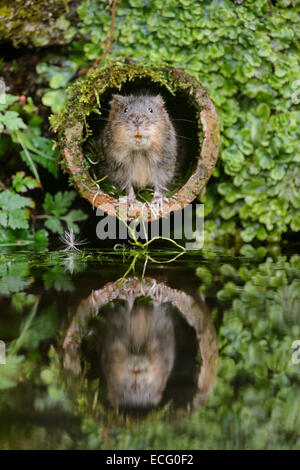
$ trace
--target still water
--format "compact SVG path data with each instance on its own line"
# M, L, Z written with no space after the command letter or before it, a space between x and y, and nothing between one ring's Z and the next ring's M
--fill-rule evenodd
M296 254L279 254L249 247L248 256L230 256L214 252L177 256L171 253L146 253L133 250L122 253L89 251L79 252L51 252L1 251L0 259L0 449L300 449L300 256Z

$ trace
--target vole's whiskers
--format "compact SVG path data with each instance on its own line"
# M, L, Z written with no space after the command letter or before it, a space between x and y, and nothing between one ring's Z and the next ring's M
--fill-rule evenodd
M172 121L181 121L188 122L192 123L197 124L197 122L193 120L186 119L172 118Z
M192 138L180 135L176 134L175 133L176 137L188 140L194 140Z
M111 122L124 122L121 120L111 119L104 117L96 117L98 118L92 118L90 119L91 121L95 120L99 120Z

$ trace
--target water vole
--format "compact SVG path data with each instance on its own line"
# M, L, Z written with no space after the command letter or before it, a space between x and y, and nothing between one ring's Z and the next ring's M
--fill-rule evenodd
M101 355L101 363L106 380L109 400L113 406L136 407L146 407L157 406L160 402L175 361L175 332L172 314L173 310L171 305L166 303L162 304L142 303L136 301L131 308L128 304L119 307L110 315L105 327L103 349Z
M100 136L100 144L105 160L105 172L110 180L118 184L122 190L125 190L129 199L135 200L134 188L138 189L148 187L154 187L154 199L161 198L175 174L177 150L176 132L166 109L164 101L161 95L153 95L145 93L126 95L112 94L108 119Z

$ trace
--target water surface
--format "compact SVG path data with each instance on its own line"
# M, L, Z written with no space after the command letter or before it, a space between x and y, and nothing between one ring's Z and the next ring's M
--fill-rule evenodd
M0 339L6 350L5 364L0 364L0 449L228 449L300 448L300 348L296 341L300 339L300 256L294 253L281 255L249 248L249 257L238 257L215 253L192 253L177 257L174 253L152 253L150 259L145 252L132 251L124 253L90 251L78 252L50 252L2 251L0 269Z

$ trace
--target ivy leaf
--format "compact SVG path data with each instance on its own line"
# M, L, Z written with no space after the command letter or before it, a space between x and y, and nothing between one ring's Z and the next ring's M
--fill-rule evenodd
M297 216L293 218L291 222L291 226L292 230L296 231L300 231L300 215L297 215Z

